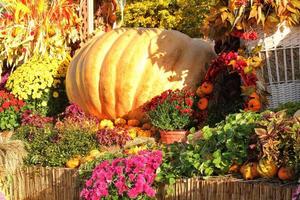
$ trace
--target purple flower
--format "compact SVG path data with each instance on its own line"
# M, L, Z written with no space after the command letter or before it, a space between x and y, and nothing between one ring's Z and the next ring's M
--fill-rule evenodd
M148 185L145 185L144 188L145 193L150 197L154 197L156 193L155 190Z
M0 89L4 89L6 83L8 79L10 74L8 73L10 72L6 72L1 78L0 87Z
M294 193L293 192L292 200L299 200L300 198L300 184Z
M134 188L133 188L129 190L128 193L127 192L129 198L137 198L138 194L137 190Z
M140 195L144 196L153 197L155 196L155 190L150 186L153 184L156 174L157 167L161 164L162 159L161 157L162 155L160 151L156 151L152 152L148 151L145 151L137 155L125 158L121 158L115 159L111 161L104 161L97 166L94 170L90 179L86 181L85 188L81 192L80 196L84 199L88 199L91 200L96 199L100 199L103 197L112 197L121 198L119 197L136 198L140 196ZM159 161L156 168L152 165L157 161ZM114 192L117 191L117 194Z
M1 191L0 193L0 200L6 200L5 197L5 196Z

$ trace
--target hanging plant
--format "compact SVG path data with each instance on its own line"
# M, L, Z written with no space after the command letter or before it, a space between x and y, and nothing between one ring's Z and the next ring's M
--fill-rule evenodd
M269 0L217 0L216 4L212 8L207 18L206 16L205 22L203 28L205 34L211 38L218 38L231 35L236 36L240 38L253 40L257 39L257 34L254 30L258 27L262 27L265 32L269 32L273 31L277 24L284 22L289 26L293 26L299 24L300 14L300 4L299 0L275 0L277 1Z

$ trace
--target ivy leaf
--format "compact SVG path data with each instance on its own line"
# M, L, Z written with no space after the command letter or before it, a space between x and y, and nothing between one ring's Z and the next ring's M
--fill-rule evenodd
M207 140L212 137L213 133L212 134L212 129L207 126L206 125L203 129L203 137L206 141Z

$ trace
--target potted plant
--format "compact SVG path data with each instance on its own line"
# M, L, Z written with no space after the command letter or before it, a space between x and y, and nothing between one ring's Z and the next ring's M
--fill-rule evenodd
M194 98L194 94L188 89L185 88L180 90L168 90L164 92L160 95L153 98L150 102L145 105L144 110L146 113L153 126L159 129L160 134L162 143L169 144L176 142L181 142L186 140L187 131L185 130L192 121Z

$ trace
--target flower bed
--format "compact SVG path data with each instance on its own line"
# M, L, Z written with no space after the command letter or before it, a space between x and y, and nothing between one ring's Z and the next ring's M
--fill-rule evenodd
M225 178L212 178L208 180L203 180L196 178L189 179L180 179L172 186L174 189L174 193L168 197L166 188L163 186L158 190L157 199L167 199L174 200L179 198L182 199L194 199L209 200L216 199L231 200L233 199L262 200L273 199L271 200L291 199L293 190L295 189L295 185L282 184L276 183L265 183L261 180L251 181L245 181L237 179ZM29 167L27 167L20 170L15 174L12 186L11 200L21 200L25 199L36 200L67 200L79 199L80 190L78 186L78 175L77 170L73 169L61 168Z

